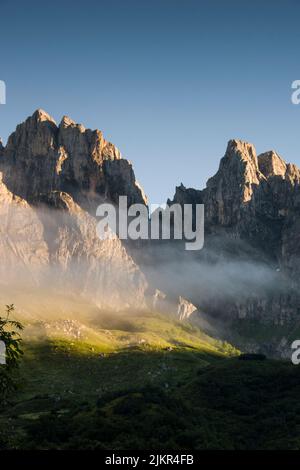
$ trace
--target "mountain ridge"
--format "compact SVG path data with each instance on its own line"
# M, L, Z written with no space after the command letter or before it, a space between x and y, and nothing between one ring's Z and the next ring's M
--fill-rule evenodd
M202 190L186 188L182 185L176 188L174 199L168 203L192 204L203 203L205 207L205 246L201 256L205 259L205 251L220 264L223 257L229 263L234 259L244 260L257 266L257 273L263 267L273 280L262 289L265 279L258 280L254 290L250 283L245 284L234 300L228 303L218 302L213 307L205 306L206 310L210 310L213 317L219 319L223 314L217 313L225 310L231 319L238 322L242 319L246 322L257 321L263 328L266 324L274 328L272 341L280 348L283 342L286 346L286 354L290 354L289 347L289 339L299 327L300 317L299 274L300 246L299 225L300 205L300 171L296 165L287 163L274 151L266 152L257 156L254 145L241 141L231 140L215 175L208 180L206 187ZM213 255L206 247L216 238L222 242L212 247ZM234 282L239 283L239 278L244 275L239 269L239 274Z
M96 275L90 291L97 290L96 284L113 285L113 289L100 288L102 298L109 291L121 289L125 295L118 302L128 305L142 305L147 291L162 286L168 295L183 296L191 300L203 317L207 314L212 323L230 319L231 323L256 320L262 325L269 324L278 329L274 334L273 342L287 341L286 332L280 332L280 328L288 326L288 336L299 323L300 307L299 271L300 245L299 227L300 203L300 171L295 165L287 163L273 150L257 155L254 145L237 139L230 140L217 172L208 180L205 189L186 188L182 185L177 187L173 198L168 204L205 204L205 248L193 256L174 248L174 242L168 243L165 255L159 243L154 257L151 241L133 249L119 240L106 244L87 234L95 233L96 207L103 201L117 204L119 196L127 196L129 205L137 202L147 204L147 200L135 177L131 162L123 158L117 147L105 140L101 131L88 129L63 115L59 126L49 114L39 109L23 123L19 125L9 138L6 146L0 147L0 169L3 175L2 192L5 201L6 189L22 205L35 212L39 207L47 208L46 217L39 208L36 221L41 242L47 245L42 260L54 259L61 267L70 265L72 259L85 265L84 274L89 279ZM47 211L62 210L58 223L51 224ZM20 246L24 246L25 231L11 251L16 256ZM49 229L54 237L51 250L44 235ZM114 298L113 292L104 303L108 305ZM115 263L117 267L113 277L110 268ZM5 239L5 229L12 238L8 226L1 231ZM142 251L148 259L145 267ZM206 275L205 270L211 271L211 279ZM116 283L112 282L115 275L120 280ZM131 304L130 295L137 300ZM255 340L251 347L257 348ZM214 267L221 269L220 273Z
M92 131L64 116L58 127L52 117L42 110L37 110L20 125L16 129L9 137L6 146L0 149L1 170L4 174L4 182L12 192L34 203L39 203L39 195L54 190L69 191L78 204L83 204L88 210L94 210L104 195L117 204L117 189L121 188L129 203L139 202L144 203L146 198L135 178L131 162L122 158L119 150L112 144L104 139L102 132L98 130ZM36 176L32 181L32 174Z

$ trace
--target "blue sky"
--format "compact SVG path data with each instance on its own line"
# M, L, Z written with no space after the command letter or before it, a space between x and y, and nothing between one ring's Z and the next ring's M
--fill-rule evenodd
M33 0L20 1L0 0L0 80L5 80L7 87L7 104L0 106L0 135L5 140L18 124L37 108L43 108L59 121L64 113L88 127L101 129L106 137L119 147L125 157L133 162L137 178L143 186L152 203L161 203L174 194L175 186L182 182L187 186L201 188L218 167L219 160L224 154L229 138L240 138L254 143L258 152L274 149L288 161L300 164L300 107L291 104L291 82L300 78L300 2L296 0L206 0L100 0L71 1L67 0L44 2Z

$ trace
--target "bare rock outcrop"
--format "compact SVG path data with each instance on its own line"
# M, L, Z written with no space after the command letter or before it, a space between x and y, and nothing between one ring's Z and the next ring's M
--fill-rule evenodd
M259 155L258 163L260 172L267 178L271 176L279 176L284 177L287 169L287 165L281 157L274 151L270 151Z
M1 220L0 231L0 282L6 285L13 281L17 281L28 282L36 284L41 273L49 261L48 247L44 239L44 228L36 213L25 200L11 193L4 184L2 180L2 174L0 174L0 216Z
M96 234L96 207L103 201L118 202L119 196L128 196L128 204L146 202L146 197L136 180L131 163L122 157L119 150L104 138L100 130L91 131L64 115L59 125L44 111L38 110L15 130L4 147L0 141L0 170L3 176L0 182L0 213L2 222L0 232L0 285L8 284L14 275L34 285L54 286L65 292L75 290L80 296L93 297L94 303L103 308L139 308L145 304L147 283L140 269L119 239L99 240ZM177 186L174 198L169 204L205 204L205 244L201 253L181 253L178 245L174 240L162 251L159 243L140 244L141 249L147 251L143 258L151 272L152 285L166 275L165 260L171 258L171 281L166 282L166 292L162 281L157 284L163 291L157 291L152 300L154 310L169 302L168 298L180 299L172 305L180 319L189 318L196 308L217 320L224 317L232 323L249 320L266 325L293 328L299 324L300 302L300 171L295 165L287 163L273 150L257 156L254 145L238 140L230 140L217 172L202 190ZM198 267L202 263L205 268L200 281ZM190 292L185 292L192 283L194 287ZM266 289L265 277L271 279ZM158 266L162 266L160 279Z
M6 146L2 151L0 166L4 174L4 181L10 191L32 203L38 203L42 195L54 191L63 191L69 193L77 203L95 214L95 210L100 201L106 200L117 202L120 194L128 197L129 204L145 201L145 195L136 181L132 165L128 160L122 159L119 150L112 144L104 139L101 131L86 129L69 118L65 115L58 127L54 119L42 110L37 110L34 114L16 128L16 130L9 138Z
M145 293L147 286L145 278L118 238L103 240L99 239L96 232L96 219L80 208L67 193L53 192L44 197L39 207L31 207L25 200L13 195L0 181L0 214L1 218L0 239L0 289L11 287L16 291L33 292L38 287L51 302L51 296L61 293L67 296L79 296L86 299L102 309L125 310L129 308L143 308L145 304Z
M147 283L142 273L127 252L125 248L117 237L104 240L98 238L96 230L96 219L77 205L69 194L61 192L52 192L43 198L44 210L41 206L38 210L40 219L43 225L48 248L51 268L49 274L51 279L55 275L55 283L62 289L78 292L88 299L92 299L97 306L103 309L125 310L129 307L139 309L145 307L145 292L147 288Z
M16 130L9 138L6 146L0 145L0 166L2 170L0 184L0 212L1 218L0 241L0 285L11 286L24 292L37 287L50 296L62 292L66 295L78 295L104 309L144 308L147 283L142 273L118 238L99 240L96 231L96 207L102 200L117 202L119 195L128 196L128 203L145 201L145 196L135 179L131 163L123 159L118 149L104 138L101 132L87 129L64 116L58 127L54 119L42 110L38 110L23 123L17 126Z
M207 262L207 258L217 266L219 262L223 267L233 262L245 261L252 266L257 265L257 285L253 291L253 283L239 292L227 283L235 294L233 298L225 301L217 294L210 298L209 304L195 294L193 298L194 303L207 311L216 318L246 319L281 326L295 327L299 324L300 301L300 235L300 170L294 165L286 163L276 152L270 151L257 156L254 146L248 143L232 139L228 144L226 152L220 163L219 169L215 175L208 180L206 188L202 190L186 188L182 185L176 188L175 196L169 203L203 203L205 207L205 240L203 252L195 256L198 263ZM260 288L264 283L258 280L263 267L273 280L269 290ZM231 278L239 285L237 274ZM237 269L237 273L243 272Z
M189 301L181 296L179 298L178 309L177 314L180 321L188 320L192 314L196 312L198 308Z

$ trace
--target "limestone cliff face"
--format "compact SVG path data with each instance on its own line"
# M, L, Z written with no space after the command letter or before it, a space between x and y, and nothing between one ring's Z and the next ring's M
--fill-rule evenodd
M116 203L120 194L128 196L128 203L143 202L145 197L135 178L131 163L127 160L121 158L119 150L112 144L106 141L100 131L87 129L64 116L58 127L55 122L48 114L41 110L37 110L34 114L16 128L15 132L9 137L6 147L0 150L1 165L4 175L4 182L13 193L18 195L33 203L37 203L43 195L51 191L66 191L79 203L95 213L95 209L101 200L105 199Z
M131 163L122 157L118 149L105 140L101 132L87 129L64 116L59 126L45 111L38 110L15 130L4 147L0 142L0 168L2 175L0 182L0 286L22 279L28 284L48 287L54 285L63 292L76 291L82 296L93 299L94 303L104 308L139 308L144 305L147 284L144 276L119 239L100 241L96 234L96 208L101 201L117 202L120 195L127 195L129 204L147 201L136 179ZM295 325L299 323L300 305L300 170L294 165L286 163L276 152L270 151L257 156L253 144L231 139L216 174L208 180L206 188L201 190L179 186L171 203L203 203L205 207L205 245L200 254L186 253L176 269L176 262L180 256L177 249L170 255L169 246L163 251L153 243L141 244L148 265L155 268L151 288L164 287L163 278L168 271L159 267L165 268L170 256L175 264L165 290L175 298L183 295L193 302L191 306L216 318L225 315L232 320L248 319L275 325ZM243 263L238 275L243 277L244 266L250 266L253 272L240 290L234 285L237 275L225 270L221 277L217 270L211 270L211 265L224 267L233 260ZM256 275L253 265L258 261L266 267L267 276L271 272L272 288L268 291L251 281ZM206 262L200 285L194 265ZM177 312L179 317L186 318L191 313L186 304ZM188 279L180 271L183 267L188 273ZM172 280L177 273L178 287ZM194 287L188 294L186 290L192 283Z
M208 180L206 188L202 190L186 188L182 185L176 188L174 199L169 203L205 203L205 227L206 235L204 249L201 256L204 257L214 237L223 242L213 246L215 260L230 259L246 259L252 262L263 262L277 275L275 292L262 292L257 289L254 293L249 286L249 292L243 292L240 299L226 303L211 303L212 315L224 315L224 310L232 318L250 318L275 324L298 324L300 309L300 262L300 170L294 165L288 164L273 150L257 156L252 144L232 139L228 144L226 152L220 163L218 172ZM198 305L203 307L203 299L198 299Z
M101 308L117 310L131 308L141 309L145 304L145 292L147 285L144 276L128 254L118 238L105 240L99 240L96 231L96 220L76 204L70 195L60 192L52 192L43 198L40 205L32 207L23 199L12 194L1 181L0 186L0 215L1 219L0 238L0 291L13 287L15 292L22 291L33 294L36 288L40 289L51 303L51 296L60 293L67 297L78 296Z
M97 205L103 200L117 202L119 195L128 195L128 203L144 201L144 195L137 182L130 162L121 158L121 154L115 146L104 139L101 131L90 131L65 116L58 127L48 113L38 110L29 118L9 137L6 147L0 146L0 165L2 170L0 182L0 286L14 285L16 289L33 289L35 285L49 293L58 292L86 297L91 302L102 308L115 309L144 308L147 285L144 276L127 252L119 239L100 240L97 235L95 213Z
M48 194L42 201L45 207L39 206L38 214L43 226L48 249L51 269L45 275L52 281L55 276L55 284L62 290L74 292L78 292L87 299L91 299L100 308L120 310L119 309L135 308L139 309L145 307L145 291L148 286L143 275L126 251L121 242L117 237L105 240L100 240L97 235L95 218L78 206L69 194L55 191Z
M1 218L0 239L0 280L1 292L13 287L15 292L25 291L34 293L39 288L51 304L51 296L60 293L66 296L79 296L103 309L125 310L129 307L139 309L144 307L147 284L143 275L126 251L119 239L99 240L96 231L96 220L76 204L69 194L58 192L50 192L38 206L31 207L24 199L13 195L0 181L0 214Z
M225 155L221 160L219 169L216 175L212 178L208 180L207 187L203 194L204 203L205 203L207 219L210 224L225 226L236 224L240 222L243 217L243 209L249 208L250 209L254 191L264 177L259 170L258 161L254 147L250 144L239 141L233 140L228 143L227 150Z
M272 151L257 156L254 146L248 143L236 140L231 140L228 145L225 155L221 160L218 172L208 180L206 188L202 190L186 188L182 185L176 188L176 193L171 203L205 203L205 227L207 234L226 234L243 239L266 251L268 255L281 263L286 263L288 252L286 248L288 234L298 219L300 208L300 170L294 165L285 163L283 159Z
M49 253L43 235L43 226L34 210L29 205L26 201L19 197L12 194L2 182L2 174L0 174L0 216L1 220L0 231L0 281L6 284L14 280L22 279L31 282L36 283L39 275L49 263Z
M257 249L265 252L267 256L277 262L280 267L288 269L290 254L289 240L293 240L294 249L300 254L300 243L297 244L296 227L300 212L300 171L295 165L287 164L273 151L257 156L254 147L239 141L230 141L225 155L221 162L219 170L215 176L208 181L207 188L201 193L206 208L207 228L211 231L226 231L230 234L234 233L241 238L252 244ZM294 276L295 272L289 271L290 275Z

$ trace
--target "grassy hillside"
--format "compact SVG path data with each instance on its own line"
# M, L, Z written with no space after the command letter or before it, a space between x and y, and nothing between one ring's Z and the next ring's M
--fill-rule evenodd
M260 361L239 361L235 348L208 337L195 327L156 315L137 315L130 317L105 316L86 325L76 323L28 324L24 356L19 373L19 388L0 413L0 448L68 449L72 448L127 449L134 448L171 449L207 449L300 448L300 406L298 400L300 389L300 369L287 363L272 360Z

